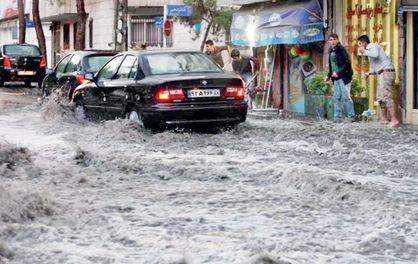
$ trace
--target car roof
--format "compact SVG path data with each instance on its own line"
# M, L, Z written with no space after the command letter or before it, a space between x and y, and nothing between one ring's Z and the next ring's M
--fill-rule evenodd
M77 50L79 51L75 51L69 54L117 54L118 52L119 51L107 50Z

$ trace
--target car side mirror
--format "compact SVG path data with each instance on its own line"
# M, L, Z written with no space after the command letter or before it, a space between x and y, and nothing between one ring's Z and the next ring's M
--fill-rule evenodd
M86 80L94 81L94 77L93 73L86 73L84 77Z

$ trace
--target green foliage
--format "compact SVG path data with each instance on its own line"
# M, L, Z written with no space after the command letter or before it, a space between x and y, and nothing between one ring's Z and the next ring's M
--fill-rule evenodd
M351 84L350 95L353 99L353 97L357 97L366 90L364 86L362 86L360 80L359 76L356 76L353 80Z
M332 87L331 83L327 81L327 83L324 81L325 75L324 73L317 73L312 77L307 78L303 81L307 87L307 89L309 94L320 95L327 95L331 93Z
M189 23L190 26L193 26L197 24L201 24L204 20L207 24L207 28L203 28L200 30L204 31L205 36L202 43L202 49L204 45L203 43L206 41L207 35L209 33L216 35L220 35L224 32L229 35L231 25L233 10L229 7L217 7L217 0L184 0L184 4L193 7L193 14L189 17L180 17L179 19L184 22ZM195 30L195 35L194 39L198 38L201 32Z

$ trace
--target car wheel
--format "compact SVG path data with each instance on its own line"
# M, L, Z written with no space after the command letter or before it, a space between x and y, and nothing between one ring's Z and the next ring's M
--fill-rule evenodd
M138 124L141 127L145 127L144 124L143 119L140 113L137 113L139 112L135 110L137 109L133 109L127 113L126 116L126 117L130 122Z

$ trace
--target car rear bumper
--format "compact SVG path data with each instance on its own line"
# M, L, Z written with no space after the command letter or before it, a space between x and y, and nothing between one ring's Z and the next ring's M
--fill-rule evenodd
M8 81L12 82L17 81L31 81L35 82L42 81L45 76L45 69L37 70L26 70L27 71L31 71L36 73L33 75L19 75L18 73L25 70L21 70L12 68L13 69L4 69L1 74L2 74L2 78L4 82L8 82Z
M143 112L145 120L154 124L170 126L173 125L209 124L224 124L229 123L234 124L244 122L246 118L248 107L245 102L228 102L228 104L214 104L200 105L190 104L186 105L162 104L153 105L152 108Z

